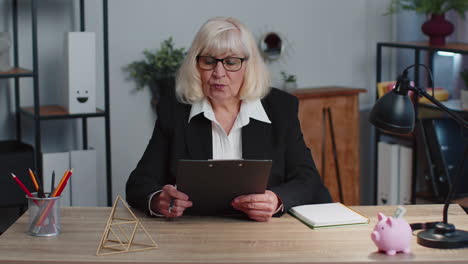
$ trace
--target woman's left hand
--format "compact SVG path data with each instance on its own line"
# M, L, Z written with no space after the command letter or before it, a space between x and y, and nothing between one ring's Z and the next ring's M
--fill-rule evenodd
M278 208L279 200L277 196L274 192L268 190L263 194L258 194L242 195L235 198L231 203L234 208L245 213L250 218L254 220L259 221L265 222L270 220L272 216Z

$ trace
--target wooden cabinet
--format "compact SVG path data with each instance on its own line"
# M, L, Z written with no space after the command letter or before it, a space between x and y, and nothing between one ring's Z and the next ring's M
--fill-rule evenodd
M305 142L310 149L319 172L325 184L329 189L334 201L340 201L339 182L341 182L341 186L343 202L348 205L360 205L360 199L359 122L358 93L367 91L362 89L339 87L321 87L296 90L293 94L299 99L299 118ZM334 134L336 153L336 159L338 164L340 178L338 179L334 152L333 149L332 134Z

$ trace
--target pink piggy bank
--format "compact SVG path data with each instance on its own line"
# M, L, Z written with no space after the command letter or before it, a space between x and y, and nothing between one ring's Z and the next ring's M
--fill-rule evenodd
M388 255L394 255L398 252L410 253L410 246L412 234L412 230L408 223L404 220L400 218L387 217L382 213L378 213L378 222L375 227L371 235L371 238L374 242L378 248L380 252L384 252Z

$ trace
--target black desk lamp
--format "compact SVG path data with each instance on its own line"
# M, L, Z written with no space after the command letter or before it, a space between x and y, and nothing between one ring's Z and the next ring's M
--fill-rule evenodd
M369 120L374 126L381 130L396 134L407 134L413 131L415 122L415 113L412 102L408 95L408 91L412 91L419 97L423 96L445 112L462 126L462 130L468 128L468 122L451 110L446 107L424 90L420 88L411 86L407 75L410 68L421 65L427 70L431 78L431 82L430 87L433 87L432 72L424 65L420 64L416 64L408 67L404 70L402 75L399 76L394 89L387 93L376 102L371 112ZM454 189L453 185L456 185L458 179L463 172L464 159L468 156L466 143L464 149L464 154L454 179L453 183L449 183L449 191L444 205L443 218L443 222L436 223L429 229L418 233L417 243L426 247L439 248L457 248L468 247L468 231L457 230L453 224L448 223L447 218L448 208L451 200L454 194Z

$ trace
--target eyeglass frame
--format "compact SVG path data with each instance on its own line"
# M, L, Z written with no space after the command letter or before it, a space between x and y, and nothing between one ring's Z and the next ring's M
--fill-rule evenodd
M216 68L219 62L222 62L223 68L227 71L232 72L236 72L240 70L242 68L243 62L248 60L248 57L240 58L242 57L235 57L231 56L220 59L217 58L212 56L201 55L197 55L196 57L197 65L203 70L212 70ZM216 63L212 69L205 69L201 68L199 64L199 59L202 57L208 57L213 59L217 62ZM240 59L241 60L241 64L238 70L230 70L226 68L224 61L225 59L229 59L230 58Z

